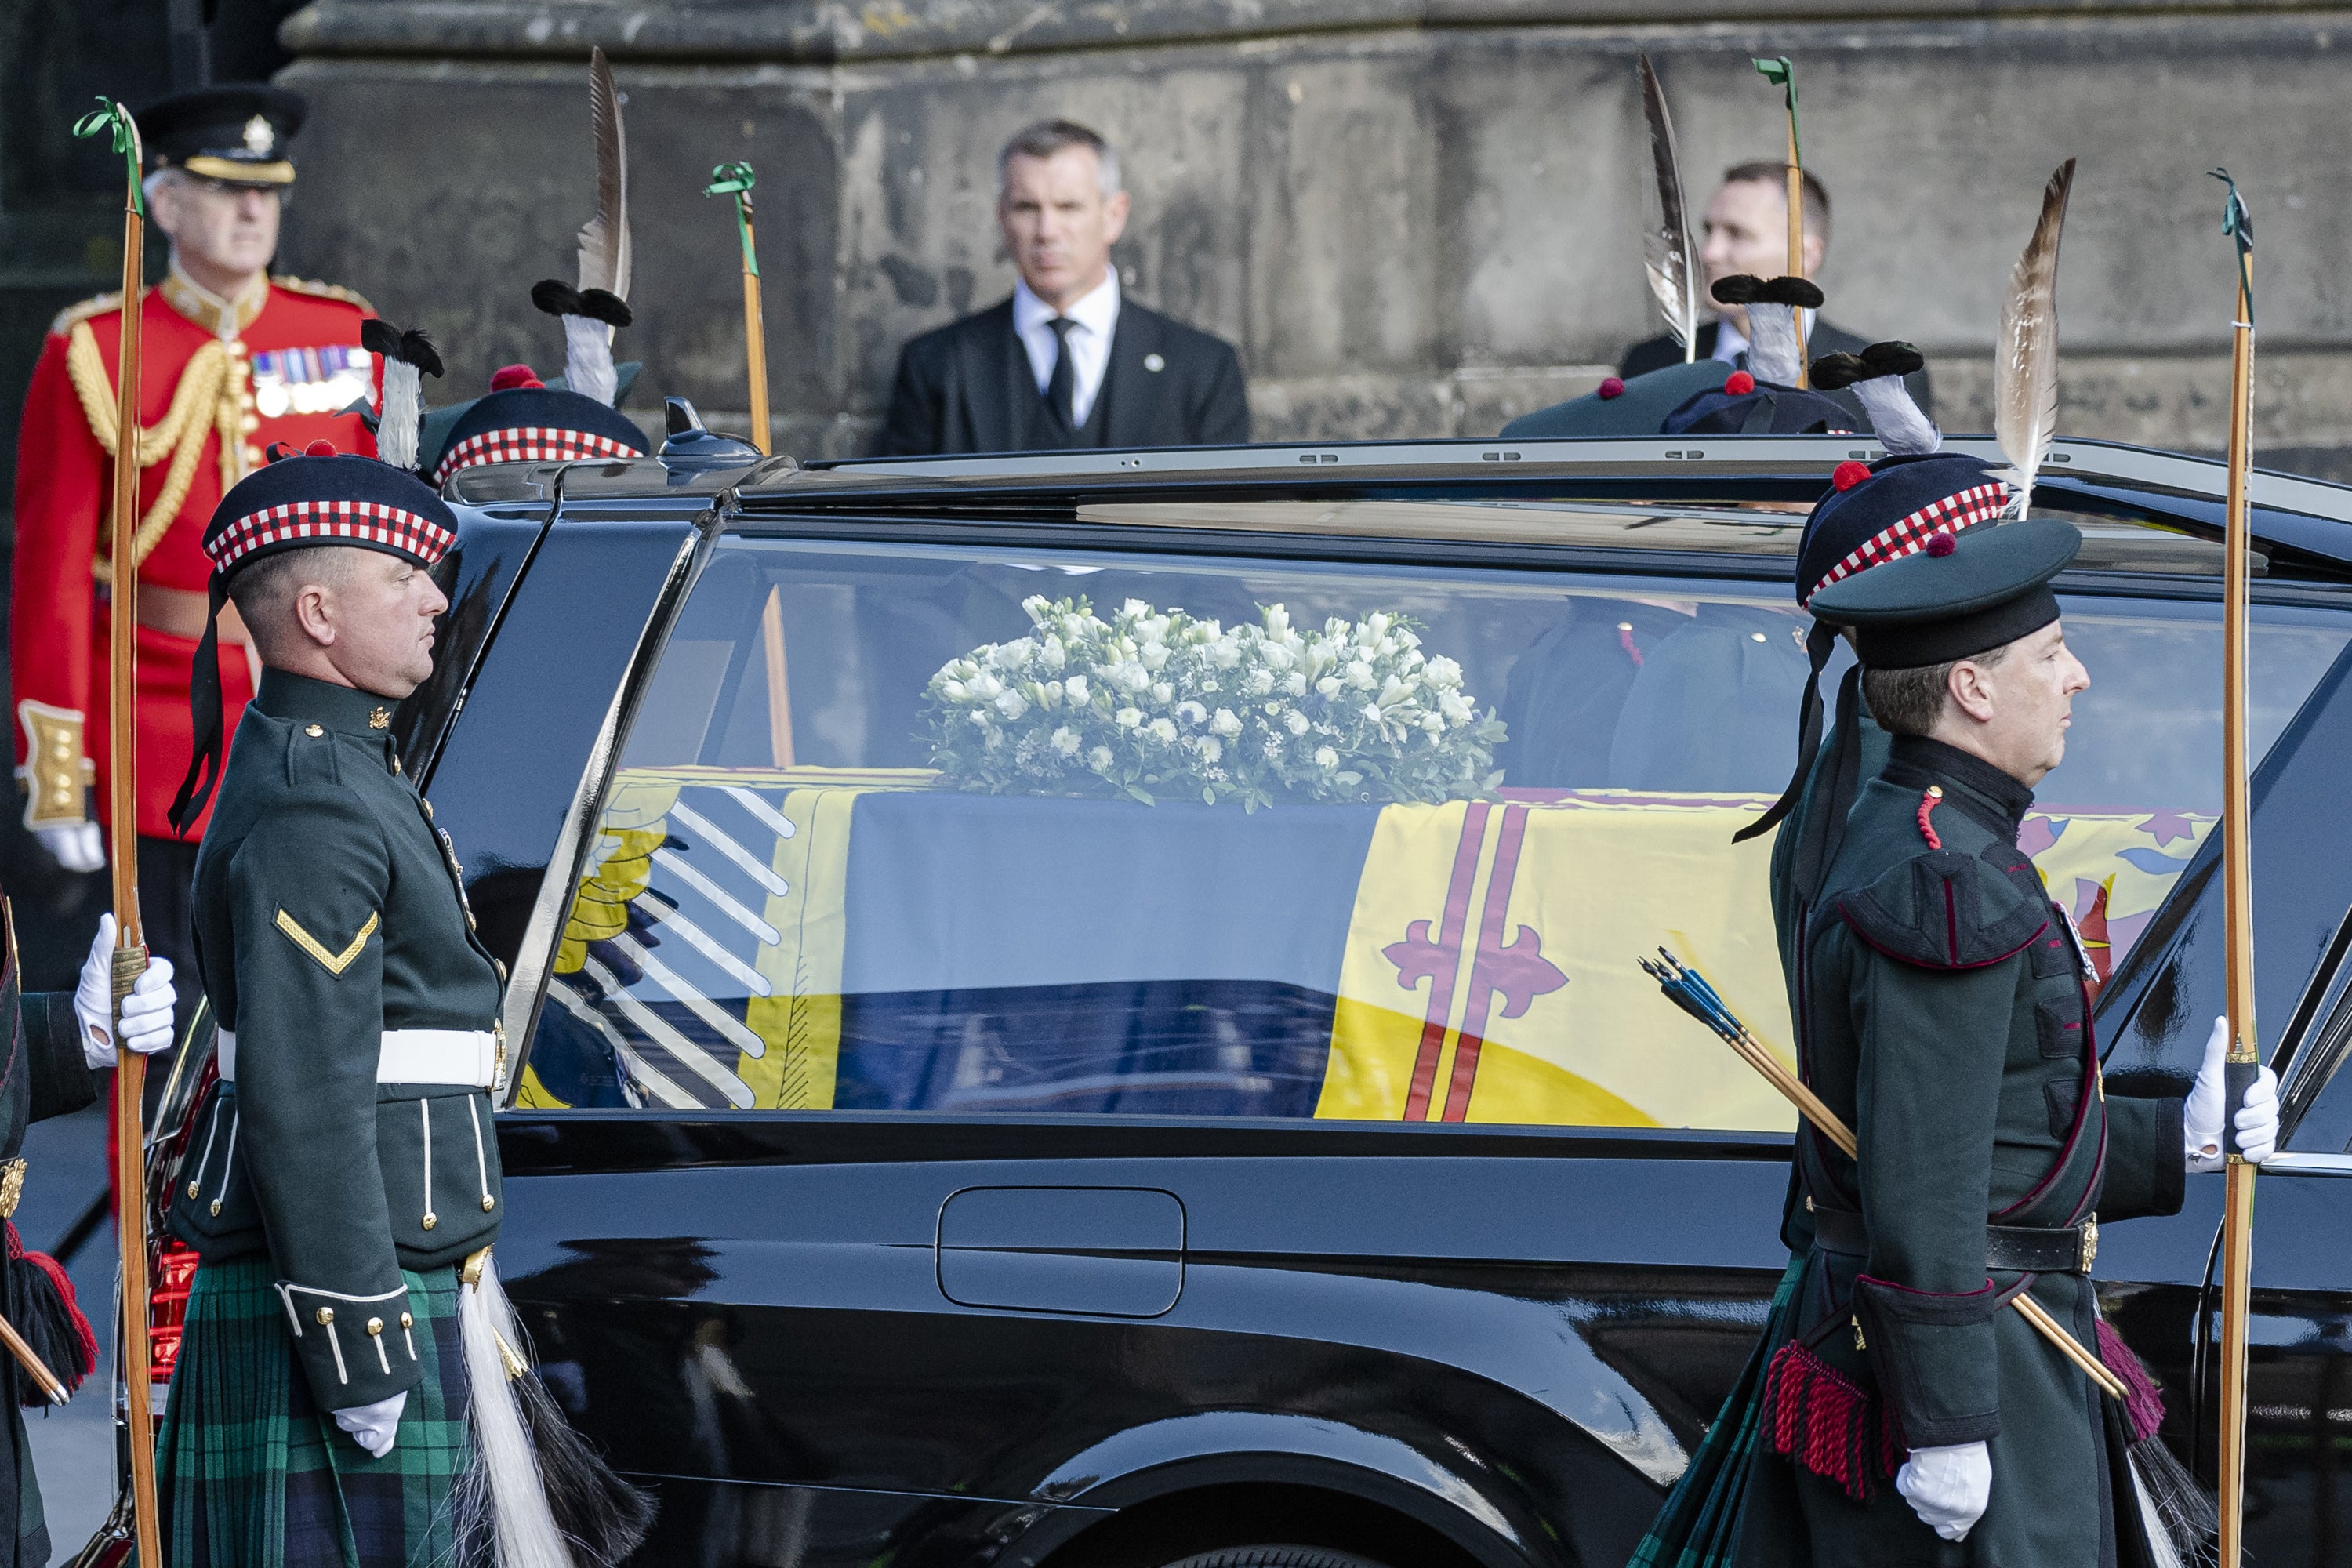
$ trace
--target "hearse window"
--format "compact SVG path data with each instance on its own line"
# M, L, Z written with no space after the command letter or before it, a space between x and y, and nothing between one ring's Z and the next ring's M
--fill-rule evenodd
M1647 980L1636 961L1662 942L1698 966L1764 1040L1785 1051L1790 1033L1767 906L1769 843L1730 840L1776 794L1793 761L1804 627L1781 583L1075 552L1014 552L733 536L722 541L677 619L625 738L557 952L517 1104L972 1114L1034 1113L1788 1130L1788 1107ZM2097 680L2077 705L2070 761L2046 783L2025 833L2105 969L2128 949L2214 819L2220 677L2215 605L2088 596L2069 603L2069 633ZM2340 618L2263 608L2255 637L2258 747L2267 746L2347 638Z

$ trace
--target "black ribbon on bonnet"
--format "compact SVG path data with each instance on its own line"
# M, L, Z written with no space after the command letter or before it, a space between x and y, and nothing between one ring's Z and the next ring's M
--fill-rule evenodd
M209 584L207 623L194 656L190 689L193 747L190 765L169 809L168 818L176 835L184 837L217 786L224 763L225 742L217 645L217 617L226 600L226 575L215 569Z
M1823 706L1819 689L1821 676L1835 649L1837 634L1835 628L1817 620L1805 641L1810 669L1801 700L1799 748L1794 772L1781 795L1759 818L1734 835L1733 843L1745 842L1772 830L1793 810L1801 795L1822 738Z

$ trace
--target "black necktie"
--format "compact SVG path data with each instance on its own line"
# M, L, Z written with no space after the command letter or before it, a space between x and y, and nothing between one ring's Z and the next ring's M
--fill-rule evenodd
M1068 342L1069 331L1078 323L1066 316L1056 316L1048 322L1056 338L1055 360L1045 396L1053 419L1065 441L1075 437L1079 425L1074 414L1075 368Z

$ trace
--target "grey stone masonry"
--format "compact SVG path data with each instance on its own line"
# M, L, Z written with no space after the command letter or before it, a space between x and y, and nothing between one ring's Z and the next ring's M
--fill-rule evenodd
M1059 0L673 1L319 0L286 26L299 61L280 79L313 100L285 263L362 289L394 320L434 331L452 368L428 396L472 395L503 362L561 367L561 331L527 302L534 279L573 274L572 234L592 203L584 62L592 42L609 51L627 100L639 319L617 351L648 364L633 403L683 393L718 417L746 407L737 244L724 203L699 194L715 163L754 163L775 432L782 448L828 456L862 450L877 424L901 342L1008 293L1013 278L993 225L994 149L1020 123L1057 113L1094 123L1119 147L1136 216L1115 258L1133 297L1236 342L1263 438L1487 435L1514 415L1589 389L1653 322L1638 240L1648 165L1633 60L1651 53L1675 113L1694 206L1729 163L1780 154L1780 100L1748 58L1786 53L1797 61L1806 160L1833 194L1827 315L1864 335L1909 338L1929 353L1948 428L1984 428L1999 301L2052 168L2080 159L2061 279L2065 432L2209 450L2221 446L2232 273L2212 165L2234 171L2257 217L2261 361L2257 451L2328 474L2352 454L2352 177L2344 110L2352 8L2151 0L1753 0L1640 7L1626 0Z

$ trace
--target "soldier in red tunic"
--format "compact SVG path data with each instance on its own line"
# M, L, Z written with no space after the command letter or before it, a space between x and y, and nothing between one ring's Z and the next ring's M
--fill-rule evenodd
M184 841L171 832L165 811L190 759L189 681L196 644L205 626L209 567L198 540L219 499L279 440L299 450L322 437L344 451L373 454L373 437L352 407L375 396L373 361L359 344L367 301L341 288L268 275L278 242L280 197L296 176L286 152L306 109L299 96L265 86L223 86L163 99L138 115L150 169L144 182L152 226L170 238L169 273L142 296L143 342L138 446L141 478L133 550L140 567L138 673L140 879L148 900L150 942L187 969L187 892L201 819ZM117 439L115 375L122 317L120 295L108 294L66 310L52 325L27 395L19 437L12 614L13 710L27 827L68 870L94 871L104 863L100 826L90 816L90 785L100 821L107 812L107 658L111 467ZM233 731L257 674L240 626L223 615L225 721Z

